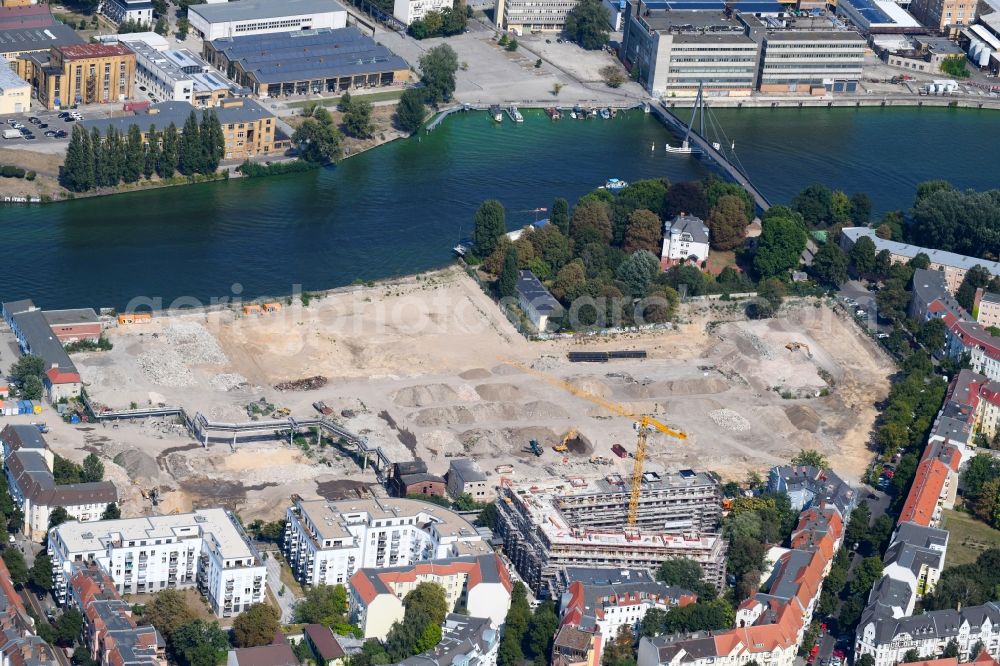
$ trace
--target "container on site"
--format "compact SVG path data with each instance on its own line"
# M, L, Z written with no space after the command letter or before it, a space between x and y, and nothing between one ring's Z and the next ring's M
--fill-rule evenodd
M79 416L75 414L72 414L69 418L69 423L72 424L79 424L81 420Z
M43 410L41 405L36 403L32 405L32 413L36 414L40 414Z

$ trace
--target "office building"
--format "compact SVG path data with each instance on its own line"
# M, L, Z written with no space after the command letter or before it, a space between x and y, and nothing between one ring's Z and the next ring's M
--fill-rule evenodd
M488 503L493 495L488 483L486 475L475 460L467 458L451 459L447 476L447 488L449 495L456 499L464 495L469 495L476 503Z
M48 529L51 512L58 507L64 509L72 517L84 523L99 520L108 504L118 501L116 487L110 481L56 485L53 474L54 455L35 426L7 424L0 432L0 440L3 444L4 468L11 496L23 515L22 531L30 538L36 541L44 541Z
M18 342L20 352L25 355L35 355L43 358L44 366L43 386L50 401L56 403L61 399L78 395L82 386L82 382L78 371L49 324L44 312L38 308L29 300L3 303L3 317L11 328Z
M759 90L763 93L790 93L825 94L829 92L856 92L857 84L861 77L865 51L867 47L866 41L856 32L848 30L838 31L808 31L789 30L768 32L764 39L760 68Z
M205 59L231 79L260 97L274 98L284 96L340 92L362 88L374 88L402 84L410 78L409 65L400 57L353 26L341 29L325 29L262 35L227 37L205 42L203 52Z
M128 22L139 24L152 28L154 24L153 7L151 0L102 0L101 7L101 13L117 25Z
M153 100L164 101L186 102L200 108L218 106L223 99L233 96L240 89L220 74L212 71L210 65L198 56L185 49L172 49L160 50L144 42L123 40L136 54L135 85L144 89Z
M307 501L293 495L293 505L288 509L284 546L287 559L297 580L308 585L346 585L358 569L407 566L426 561L445 558L488 554L492 551L472 524L454 512L442 507L417 500L401 498L350 500L335 502L320 500Z
M976 16L977 0L912 0L909 9L913 16L932 32L953 37L957 36L962 27L971 25L975 22Z
M350 606L351 620L364 631L364 637L385 640L393 624L404 620L403 598L421 583L437 583L445 592L447 609L464 608L470 616L488 618L496 626L503 624L510 605L512 582L503 562L496 554L440 559L398 567L374 569L362 568L350 577Z
M637 527L639 533L625 533L629 489L619 475L593 481L577 480L569 491L566 482L517 486L507 483L501 486L497 503L499 535L504 539L504 548L524 581L537 595L557 597L565 590L560 571L565 567L656 569L662 561L671 557L687 557L699 562L707 582L721 587L723 581L726 542L718 532L718 520L721 513L721 499L717 485L706 475L693 473L661 476L647 472L640 497Z
M162 130L172 124L181 132L185 122L193 111L200 124L204 112L210 111L216 114L222 127L225 143L223 158L227 160L242 160L258 155L279 152L287 141L276 136L277 119L259 103L250 99L236 98L221 99L220 105L211 109L200 109L187 102L162 102L138 111L135 115L82 121L80 125L89 130L96 128L103 134L112 126L125 135L132 125L138 125L145 138L151 127Z
M638 76L638 81L652 95L661 97L694 96L703 83L706 96L749 96L754 89L757 73L758 44L747 35L743 25L718 11L673 10L661 8L662 2L629 2L627 7L621 58L627 68ZM775 10L781 7L774 2Z
M234 515L220 508L198 510L191 513L102 521L95 523L67 522L49 531L49 549L53 562L54 594L61 603L67 599L69 580L78 564L95 563L112 579L119 594L151 593L167 588L196 588L207 597L210 608L218 617L232 617L265 599L264 587L266 570L259 556Z
M70 27L61 23L57 23L34 28L0 28L0 55L10 63L14 63L15 70L22 79L27 78L17 64L18 59L34 54L46 54L54 47L58 47L83 44L84 40Z
M567 15L577 4L577 0L497 0L495 10L496 27L500 30L511 32L520 35L536 32L561 32L564 28Z
M393 16L401 22L407 25L417 20L421 20L425 17L427 13L433 11L440 12L446 9L451 9L454 4L452 0L395 0L393 4Z
M325 28L334 29L347 27L347 10L334 0L282 0L278 2L271 0L237 0L229 2L194 5L189 8L188 16L193 32L203 40L210 41L225 37L301 31Z
M661 256L661 268L665 270L675 265L687 262L697 265L708 259L710 232L708 226L698 217L682 213L670 221L664 223L664 235Z
M57 109L63 106L122 102L131 98L135 67L135 54L122 44L91 44L51 47L47 53L34 52L18 60L18 74L32 85L34 95L48 109Z
M30 110L31 88L30 84L22 79L4 63L0 65L0 114L5 115L28 112Z

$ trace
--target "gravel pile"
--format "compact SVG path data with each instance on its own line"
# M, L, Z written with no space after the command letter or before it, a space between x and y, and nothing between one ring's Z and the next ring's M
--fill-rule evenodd
M773 356L770 347L766 342L756 335L750 332L746 332L746 337L751 344L755 351L757 351L762 359L769 359Z
M708 412L709 417L720 427L730 431L743 432L750 430L750 423L743 417L739 414L729 409L724 408Z
M196 322L178 321L170 324L161 334L168 344L190 364L223 364L229 361L215 339L204 327Z
M220 391L227 391L246 386L247 382L246 378L237 373L221 373L213 376L210 380L212 387Z
M195 382L194 377L179 354L171 349L160 352L144 352L137 357L137 364L144 375L153 383L161 386L176 387L192 386Z

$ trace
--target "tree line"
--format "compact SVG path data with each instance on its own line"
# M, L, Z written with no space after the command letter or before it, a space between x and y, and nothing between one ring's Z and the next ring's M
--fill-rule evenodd
M407 28L407 33L414 38L420 40L433 37L445 37L463 33L466 27L467 19L471 17L472 11L463 0L455 0L452 6L439 11L435 10L428 11L422 18L412 21Z
M177 173L186 176L215 173L225 153L225 138L217 114L211 110L204 111L200 123L193 109L180 131L172 122L161 132L153 124L144 134L139 124L132 124L125 133L110 125L103 135L96 126L89 133L78 124L74 126L60 177L62 184L72 192L84 192L103 187L113 187L121 183L135 183L141 178L150 179L154 174L163 179L171 178Z

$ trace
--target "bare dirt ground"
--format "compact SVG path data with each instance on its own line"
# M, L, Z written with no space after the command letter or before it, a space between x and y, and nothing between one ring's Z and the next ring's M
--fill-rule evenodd
M362 139L344 135L342 143L345 156L355 154L393 140L406 135L398 130L393 125L393 116L395 112L395 104L373 105L372 116L372 121L374 125L374 132L370 138ZM300 115L293 116L282 116L281 120L289 124L293 129L298 127L305 118ZM337 110L335 106L325 107L330 113L335 123L340 127L343 123L343 113Z
M20 167L28 171L35 171L38 177L33 181L16 178L0 178L0 196L54 196L63 189L58 183L59 167L63 161L63 155L5 148L0 148L0 165L8 165Z
M75 355L92 397L114 408L149 403L179 404L215 419L247 420L246 404L263 398L300 416L314 413L310 403L323 399L343 424L381 446L395 461L423 457L432 472L443 474L453 456L472 456L495 478L497 465L513 465L515 480L625 472L630 462L610 454L614 442L634 450L632 422L555 385L559 381L657 418L689 435L683 443L658 435L651 438L650 466L672 470L687 467L712 470L731 480L785 461L801 448L815 448L828 455L836 472L857 481L870 457L865 447L877 403L886 395L891 364L854 325L812 302L788 305L779 319L747 322L734 304L684 305L683 322L673 331L532 343L519 336L472 280L456 268L368 287L349 288L276 314L244 318L232 310L161 317L149 325L109 330L112 352ZM375 478L331 446L270 441L238 445L236 453L222 443L203 450L177 424L153 423L54 428L53 448L79 460L91 449L104 456L110 475L127 494L126 514L145 511L138 489L156 484L163 492L162 512L221 503L237 508L245 518L279 518L292 492L307 497L357 495ZM596 364L569 364L567 350L646 349L649 358ZM274 384L317 375L328 378L326 385L316 390L278 392ZM550 449L573 427L580 433L567 454ZM546 447L540 459L525 450L532 438ZM789 342L808 344L808 351L785 349ZM612 463L590 463L592 454L611 458ZM533 367L529 373L504 361Z

